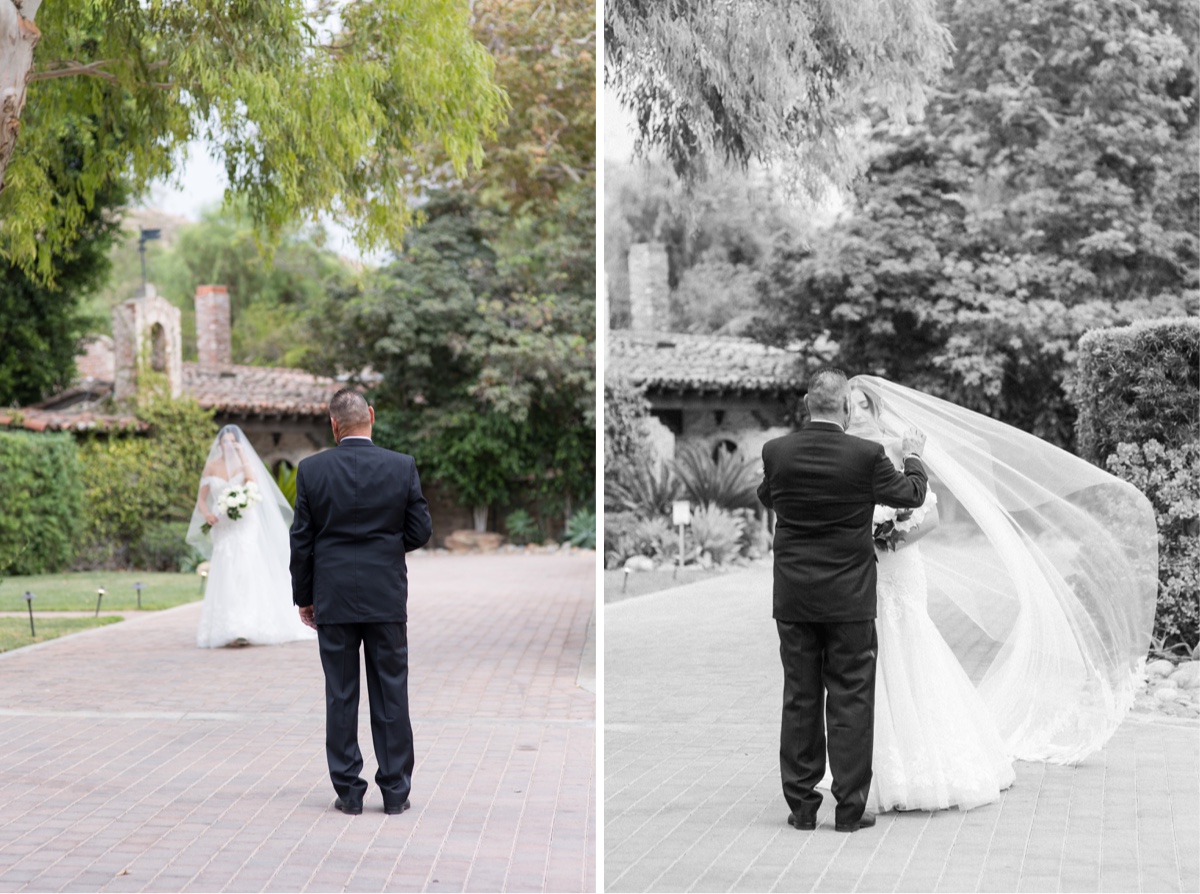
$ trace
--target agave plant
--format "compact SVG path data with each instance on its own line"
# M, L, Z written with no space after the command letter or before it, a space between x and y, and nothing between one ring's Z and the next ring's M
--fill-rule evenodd
M692 501L703 506L715 506L730 510L758 507L757 488L759 482L759 476L754 466L733 454L721 450L715 460L700 444L688 443L678 448L675 469L684 490Z
M744 532L745 522L728 511L710 504L695 511L692 516L691 533L696 550L701 553L708 552L716 564L721 564L740 553L742 536Z
M605 503L607 507L621 511L630 511L643 518L649 518L662 515L669 515L672 503L680 493L679 483L670 465L655 457L650 457L616 469L611 477L605 482Z

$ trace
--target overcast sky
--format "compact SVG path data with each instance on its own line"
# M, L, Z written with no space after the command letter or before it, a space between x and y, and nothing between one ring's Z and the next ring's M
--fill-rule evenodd
M153 185L144 206L198 222L203 211L220 205L228 182L223 166L208 156L203 143L190 143L187 158L182 166L179 186L161 182ZM328 247L337 253L355 260L364 260L363 254L354 243L345 229L326 218L325 225L329 238ZM385 254L367 260L378 264L389 255Z

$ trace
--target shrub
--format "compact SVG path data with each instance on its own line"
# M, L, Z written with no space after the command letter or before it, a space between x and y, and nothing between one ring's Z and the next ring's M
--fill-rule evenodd
M1200 320L1188 318L1140 322L1128 327L1090 331L1079 342L1080 361L1073 394L1079 409L1077 432L1081 456L1139 487L1155 507L1159 538L1159 587L1154 636L1157 641L1194 646L1200 636L1197 620L1200 585L1196 566L1200 556L1200 425L1197 400L1200 389Z
M643 390L620 377L611 377L605 384L604 421L605 469L614 471L624 466L646 458L648 449L642 425L649 412L649 404L645 398Z
M629 557L642 556L665 558L670 554L677 551L675 536L666 518L662 515L649 518L642 518L631 512L612 512L605 515L605 565L609 568L620 567Z
M605 493L606 506L622 511L632 512L644 518L670 514L672 503L679 495L680 486L670 465L655 457L646 456L637 460L621 470L606 482Z
M128 554L130 562L135 569L150 571L176 571L193 570L197 563L195 550L184 540L188 526L186 522L153 521L147 524L140 540L130 546Z
M1108 470L1142 490L1155 506L1159 537L1159 595L1155 621L1155 636L1167 642L1194 646L1200 638L1200 603L1197 598L1200 588L1200 503L1200 442L1193 442L1178 448L1165 448L1154 439L1142 445L1121 443L1107 461Z
M1197 417L1197 396L1200 392L1200 318L1142 321L1131 326L1090 331L1080 339L1078 370L1072 394L1078 409L1076 429L1079 455L1102 467L1120 443L1144 443L1152 439L1169 447L1200 439L1200 424Z
M693 512L691 527L691 537L696 550L701 555L707 551L716 564L722 564L739 553L745 525L744 521L727 510L714 505L701 507Z
M505 526L509 539L515 544L521 545L531 543L541 543L543 539L542 533L537 522L526 509L516 509L508 514L505 519Z
M567 541L572 545L584 549L595 549L596 541L596 520L595 511L590 508L584 508L573 513L568 520L565 533Z
M80 446L85 498L83 512L85 531L83 556L90 567L124 564L137 552L152 522L188 520L194 507L200 478L209 445L216 433L211 411L203 410L193 398L172 399L160 389L151 389L136 410L138 417L151 425L149 435L89 440Z
M296 484L298 472L298 468L285 461L280 464L275 476L277 485L290 506L294 509L296 500Z
M693 502L705 506L716 506L727 509L756 508L759 504L757 498L757 487L761 479L755 467L740 457L723 451L719 452L715 461L702 445L695 443L686 443L679 448L675 465L675 469L684 491Z
M36 434L24 432L0 432L0 574L34 574L58 571L72 562L78 542L83 491L75 442L69 434Z

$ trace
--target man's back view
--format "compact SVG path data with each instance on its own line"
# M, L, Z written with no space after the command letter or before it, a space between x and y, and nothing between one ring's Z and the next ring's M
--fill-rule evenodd
M379 770L376 776L388 814L407 810L414 760L407 694L407 568L404 553L422 547L431 535L431 522L413 458L377 447L369 440L375 415L359 392L345 388L334 395L329 408L337 448L305 459L298 468L295 516L291 533L291 569L294 599L303 621L317 629L326 686L327 714L326 751L338 809L351 814L360 814L367 785L360 775L363 763L357 739L360 642L364 650L373 739Z

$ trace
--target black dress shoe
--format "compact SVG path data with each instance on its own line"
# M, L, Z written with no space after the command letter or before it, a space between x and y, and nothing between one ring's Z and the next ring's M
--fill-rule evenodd
M363 811L362 803L354 802L344 801L339 797L335 802L335 808L347 815L360 815Z
M876 818L873 814L864 812L860 818L854 822L844 824L840 823L835 824L836 831L849 833L857 831L860 829L873 827L876 823Z
M411 802L407 799L400 805L384 803L384 812L389 815L396 815L401 814L411 808Z
M816 821L815 817L800 816L795 814L790 814L788 818L788 824L797 830L806 831L816 830Z

